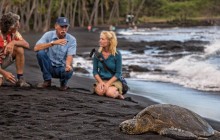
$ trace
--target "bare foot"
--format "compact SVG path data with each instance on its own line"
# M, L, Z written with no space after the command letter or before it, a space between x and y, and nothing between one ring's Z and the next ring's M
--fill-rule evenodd
M119 93L118 98L124 100L124 96L120 94Z
M116 98L124 100L124 96L119 93L119 91L116 91L115 93L117 97Z

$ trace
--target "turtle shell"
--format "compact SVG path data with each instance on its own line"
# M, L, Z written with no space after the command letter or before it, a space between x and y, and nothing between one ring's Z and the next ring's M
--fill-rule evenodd
M213 135L214 135L214 131L212 127L201 117L197 114L185 108L179 106L167 104L158 104L147 107L143 110L137 114L134 118L135 120L136 118L136 123L143 123L143 125L138 125L136 126L143 127L147 127L147 128L141 130L144 130L151 131L160 133L161 130L165 128L172 128L190 132L196 135L196 136L207 137Z

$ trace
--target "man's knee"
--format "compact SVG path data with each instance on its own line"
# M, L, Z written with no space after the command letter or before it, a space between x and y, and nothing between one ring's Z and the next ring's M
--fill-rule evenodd
M68 74L66 74L68 79L70 79L71 78L73 74L73 70L66 72Z
M15 55L24 55L24 48L23 47L19 47L15 46L14 53L15 51Z
M66 79L70 79L71 78L73 74L73 70L69 71L67 71L66 72L65 67L61 67L59 70L59 71L61 74L61 78Z

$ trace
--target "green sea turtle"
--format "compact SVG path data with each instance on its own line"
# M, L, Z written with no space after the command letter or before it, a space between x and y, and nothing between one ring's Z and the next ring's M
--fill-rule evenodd
M218 132L219 135L219 132L214 130L204 119L197 114L189 110L175 105L165 104L156 104L158 105L153 105L146 108L137 114L133 119L127 120L121 123L119 127L121 131L127 134L141 134L147 132L155 132L160 134L161 135L173 138L180 139L195 139L206 138L211 136Z

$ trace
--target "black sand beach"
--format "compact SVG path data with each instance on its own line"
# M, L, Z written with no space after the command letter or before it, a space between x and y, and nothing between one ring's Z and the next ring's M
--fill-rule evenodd
M128 135L121 133L118 126L122 121L133 118L136 114L149 105L156 104L156 102L140 97L127 94L126 97L131 97L132 101L113 99L95 95L90 92L93 83L92 79L85 78L81 77L73 76L68 85L70 88L66 91L59 91L57 87L59 83L58 79L53 80L53 87L46 89L39 89L35 88L36 83L42 82L42 76L38 65L33 47L35 43L40 37L43 34L37 33L31 33L27 34L24 34L24 38L31 44L31 50L26 50L25 54L26 58L25 75L28 82L32 84L33 88L23 89L6 84L0 88L0 139L22 139L20 140L29 139L76 139L80 140L89 139L113 139L146 140L144 139L153 140L171 140L171 138L163 137L153 133L149 133L140 135ZM82 52L89 51L98 45L99 34L98 32L92 33L87 32L86 29L75 29L73 34L77 39L78 44L77 53L81 56ZM144 46L140 43L131 43L119 38L119 47L123 49L133 45ZM215 130L220 131L220 122L218 122L207 120ZM14 64L7 69L15 73ZM217 137L210 138L211 139L220 139Z

